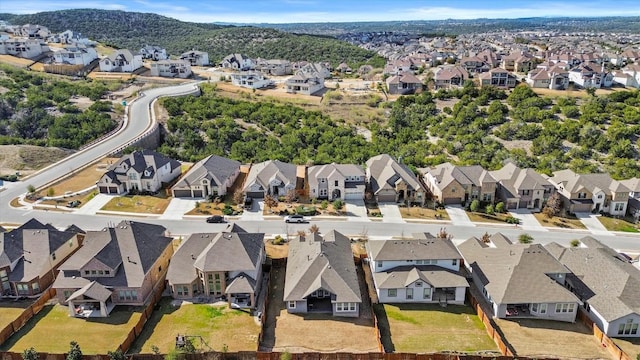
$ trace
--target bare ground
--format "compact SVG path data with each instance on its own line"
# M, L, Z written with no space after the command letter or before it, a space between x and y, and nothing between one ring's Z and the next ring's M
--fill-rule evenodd
M59 148L49 147L43 147L28 145L0 145L0 174L12 174L19 171L23 175L29 175L42 168L58 161L73 153L73 151Z

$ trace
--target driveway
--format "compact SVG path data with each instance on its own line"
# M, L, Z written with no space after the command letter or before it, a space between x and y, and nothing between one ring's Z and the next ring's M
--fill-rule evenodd
M163 220L181 220L184 214L190 211L195 208L195 204L198 200L197 199L177 198L173 198L170 202L165 211L159 218ZM198 199L201 201L203 199Z
M400 212L398 205L395 203L379 203L379 208L382 215L382 222L389 223L405 223Z
M598 219L599 215L588 213L576 213L576 216L582 223L592 234L597 235L607 235L611 236L613 234L607 230L604 226Z
M543 231L548 231L548 229L544 227L538 222L537 218L533 215L531 211L527 209L516 209L508 212L514 217L520 219L520 223L522 227L522 229L526 230Z
M466 226L473 227L476 225L471 222L464 209L459 205L450 205L445 207L445 209L450 217L451 221L454 226Z
M345 204L347 215L348 215L347 220L350 221L363 221L368 222L372 221L368 217L366 208L364 200L345 200Z
M74 213L79 214L90 215L94 215L112 199L119 196L118 195L98 194L95 197L81 207L77 209Z
M240 219L250 221L260 221L264 220L263 214L264 204L264 199L254 199L254 200L250 209L245 208L242 215Z

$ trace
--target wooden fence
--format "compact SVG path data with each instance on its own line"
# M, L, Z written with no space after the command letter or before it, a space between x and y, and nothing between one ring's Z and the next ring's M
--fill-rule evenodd
M33 316L37 314L43 309L45 305L51 298L55 297L56 293L55 289L50 287L42 293L38 299L32 304L28 307L13 321L3 328L0 332L0 344L2 344L12 336L16 332L26 324Z
M151 317L155 307L162 297L162 294L165 288L165 283L163 280L156 289L151 300L142 313L140 318L133 328L132 328L123 342L119 345L118 349L125 353L130 349L133 343L140 335L147 321Z
M593 334L603 346L605 346L615 360L635 360L617 345L614 341L601 331L601 330L588 316L581 308L577 315L577 318L590 329L592 330Z
M496 330L497 325L493 321L490 317L486 315L479 303L470 291L467 291L467 294L470 300L471 306L476 312L478 316L482 321L489 336L491 337L498 347L501 353L506 356L512 357L515 355L513 350L500 331Z

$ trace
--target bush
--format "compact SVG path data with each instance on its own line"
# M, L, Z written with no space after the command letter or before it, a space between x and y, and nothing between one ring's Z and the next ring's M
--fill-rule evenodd
M504 213L505 211L505 204L502 202L498 202L495 207L495 211L499 213Z
M343 207L344 206L344 202L342 200L338 199L334 201L332 205L336 211L340 211Z
M531 235L524 233L520 235L518 239L521 244L528 244L532 243L534 239L533 238Z
M316 215L316 213L317 211L315 206L310 206L306 207L302 205L300 205L295 209L295 213L300 215L307 216L311 216Z
M285 243L284 238L281 237L283 236L278 235L272 240L272 244L275 245L281 245Z
M329 202L327 200L323 200L321 203L320 207L322 210L326 210L328 208Z
M491 204L490 204L486 206L485 211L487 214L492 215L495 213L494 206Z
M519 219L512 216L508 216L505 220L507 223L512 224L520 224L520 220Z
M477 212L480 206L480 201L476 199L474 199L471 203L469 207L469 209L473 212Z
M222 211L223 214L228 216L233 214L233 209L230 204L227 203Z

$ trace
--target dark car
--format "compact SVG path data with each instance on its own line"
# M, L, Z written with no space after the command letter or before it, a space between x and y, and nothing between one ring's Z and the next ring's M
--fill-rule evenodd
M244 207L246 208L250 208L252 206L253 202L253 198L248 196L244 198Z
M67 204L67 206L71 208L75 208L79 206L82 203L78 200L72 200L74 201L69 201Z
M215 215L207 218L206 221L208 223L224 223L225 221L224 217L219 215Z

